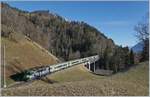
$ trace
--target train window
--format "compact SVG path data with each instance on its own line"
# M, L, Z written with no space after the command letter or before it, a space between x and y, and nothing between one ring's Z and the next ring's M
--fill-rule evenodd
M58 68L62 67L62 65L59 65L55 67L55 69Z
M82 59L82 61L86 61L86 59Z
M72 62L72 64L79 62L80 61L74 61L76 62Z

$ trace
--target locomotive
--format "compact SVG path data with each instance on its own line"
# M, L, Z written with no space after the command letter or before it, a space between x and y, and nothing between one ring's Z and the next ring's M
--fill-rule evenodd
M93 63L99 59L99 56L97 55L89 57L88 57L74 60L66 62L55 64L42 67L32 69L24 71L24 74L23 79L26 81L37 79L41 78L42 77L55 72L60 70L68 68L75 65L82 64L88 64Z

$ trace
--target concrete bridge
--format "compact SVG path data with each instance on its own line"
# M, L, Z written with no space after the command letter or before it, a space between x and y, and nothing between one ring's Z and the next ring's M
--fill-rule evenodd
M43 66L45 67L35 68L27 71L27 73L26 78L29 79L34 79L39 78L43 76L45 76L52 73L65 69L66 69L73 66L81 64L87 65L86 66L90 71L91 69L91 64L93 64L94 68L93 73L95 70L95 62L99 60L99 56L97 55L93 56L92 56L84 58L73 60L61 63L51 65Z
M86 66L90 71L91 69L91 65L92 63L95 69L95 65L96 61L100 60L99 59L99 56L97 55L93 56L92 56L84 58L73 60L65 62L52 65L51 66L53 70L51 71L55 71L56 66L57 67L62 67L57 69L57 70L61 70L61 68L66 69L72 66L82 64L86 65Z

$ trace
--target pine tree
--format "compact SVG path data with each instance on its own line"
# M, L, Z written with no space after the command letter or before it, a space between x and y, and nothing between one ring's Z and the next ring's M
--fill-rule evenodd
M124 48L124 63L126 68L128 68L130 63L130 52L128 47L124 47L123 50Z
M142 54L142 57L140 61L144 61L149 60L149 39L148 39L144 41L144 45L143 50L141 56Z
M105 49L104 54L104 63L105 67L104 65L105 69L110 70L111 69L112 61L111 63L112 58L110 57L112 57L111 53L112 53L111 49L107 46Z
M134 54L131 48L130 55L130 64L134 65L132 64L134 64Z

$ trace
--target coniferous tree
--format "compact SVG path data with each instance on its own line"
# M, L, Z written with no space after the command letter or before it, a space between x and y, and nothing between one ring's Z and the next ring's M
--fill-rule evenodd
M114 51L112 58L111 56L111 67L112 65L111 70L115 71L114 72L114 73L118 72L118 65L119 61L118 63L119 56L118 55L118 51L119 50L115 49L115 53Z
M140 61L144 61L149 60L149 40L148 39L144 41L144 45L143 50L141 55L142 57Z
M130 55L130 64L133 65L134 63L134 54L131 48Z
M124 56L123 54L124 60L125 68L128 68L130 63L130 52L128 47L124 47L123 50Z
M106 70L109 70L110 68L110 66L108 66L112 64L110 64L111 58L110 54L111 52L111 51L109 47L108 46L105 48L104 55L104 65L106 66L104 66Z

